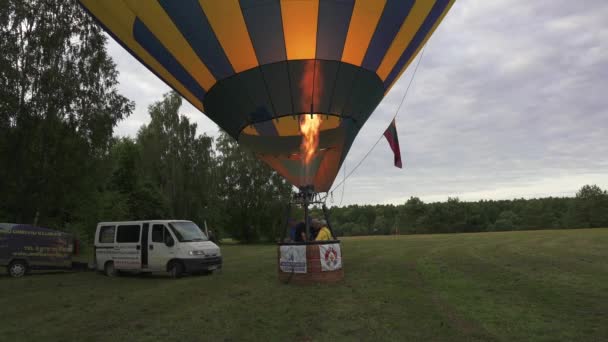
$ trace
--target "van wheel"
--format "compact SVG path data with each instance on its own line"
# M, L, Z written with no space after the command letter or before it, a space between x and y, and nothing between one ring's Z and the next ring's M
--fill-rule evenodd
M184 267L182 263L178 261L173 261L169 264L168 269L170 276L174 279L181 277L184 271Z
M16 260L12 262L11 263L7 270L10 277L17 278L23 277L27 272L28 270L27 263L24 261L20 260Z
M110 277L114 277L118 275L118 273L116 270L112 261L110 261L106 263L104 269L106 276Z

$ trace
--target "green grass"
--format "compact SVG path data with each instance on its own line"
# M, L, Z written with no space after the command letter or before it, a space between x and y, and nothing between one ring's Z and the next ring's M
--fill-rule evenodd
M0 276L0 331L4 340L58 341L62 340L113 341L204 340L217 341L270 340L291 341L329 340L512 341L608 341L608 229L586 230L531 231L496 233L352 238L342 241L346 278L342 284L304 287L278 283L276 273L276 247L267 245L248 246L228 245L223 247L225 261L223 273L172 280L163 276L109 278L92 272L34 275L19 280Z

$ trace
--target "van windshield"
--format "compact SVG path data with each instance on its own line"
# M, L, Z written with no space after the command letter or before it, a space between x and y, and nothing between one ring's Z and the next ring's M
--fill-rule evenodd
M200 229L197 225L192 222L172 222L168 224L172 229L177 238L181 242L205 241L209 241L207 237Z

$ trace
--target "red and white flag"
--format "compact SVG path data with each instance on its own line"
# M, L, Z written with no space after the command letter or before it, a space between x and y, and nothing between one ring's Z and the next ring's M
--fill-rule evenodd
M394 165L399 168L402 168L402 163L400 149L397 132L396 127L395 118L391 123L384 133L384 134L394 154Z

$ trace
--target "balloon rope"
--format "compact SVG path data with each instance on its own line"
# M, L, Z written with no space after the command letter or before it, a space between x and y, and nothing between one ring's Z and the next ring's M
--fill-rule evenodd
M343 184L344 182L342 189L341 197L339 205L340 206L342 205L343 197L344 197L346 182L345 184L346 176L346 167L344 163L343 166Z
M425 51L426 45L424 45L419 58L411 78L409 83L404 94L400 103L396 110L391 122L398 116L399 112L405 101L407 95L415 77L419 66L423 57ZM354 168L349 172L347 176L345 176L343 180L334 187L330 192L333 193L340 185L345 184L346 181L366 159L374 149L380 141L384 135L384 131L377 140L369 150ZM343 188L344 193L344 187Z

